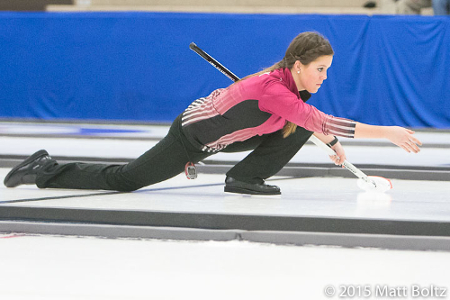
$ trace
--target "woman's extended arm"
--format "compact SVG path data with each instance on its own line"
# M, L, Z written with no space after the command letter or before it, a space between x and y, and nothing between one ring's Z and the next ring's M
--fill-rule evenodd
M422 144L418 139L413 136L414 131L402 127L396 126L380 126L370 125L362 123L357 122L355 129L355 138L385 138L389 140L394 144L400 147L406 151L411 152L418 153L421 149L417 146Z
M408 152L418 153L421 149L417 146L423 144L418 139L413 136L414 131L398 126L377 126L356 122L354 138L386 138L396 145ZM337 165L341 165L346 158L345 152L341 144L338 141L332 148L337 154L337 156L330 156L331 160ZM325 135L322 133L315 132L314 135L322 141L329 144L335 137L331 135Z

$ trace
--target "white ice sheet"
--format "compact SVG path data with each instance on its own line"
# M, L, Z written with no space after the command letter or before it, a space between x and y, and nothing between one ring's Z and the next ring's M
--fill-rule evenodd
M342 299L337 295L347 288L370 290L372 294L367 298L353 296L352 299L413 299L412 289L416 286L423 292L436 288L446 291L447 297L434 299L447 299L449 290L448 271L450 267L450 253L376 250L378 249L350 249L323 247L280 246L236 241L228 242L183 242L146 240L116 240L67 237L24 236L0 239L1 268L0 277L0 300L54 300L169 299L199 299L203 300L242 299ZM377 290L386 288L401 290L406 289L405 297L376 297ZM332 298L325 296L325 288L328 292L335 288L336 294Z

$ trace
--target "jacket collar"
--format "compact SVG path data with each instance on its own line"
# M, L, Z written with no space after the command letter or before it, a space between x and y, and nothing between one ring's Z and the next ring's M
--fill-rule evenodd
M280 69L273 71L278 73L276 74L281 77L279 78L286 83L288 89L292 92L297 95L298 98L305 102L311 97L311 94L307 91L306 90L298 91L297 87L290 71L288 68L282 68L284 69Z

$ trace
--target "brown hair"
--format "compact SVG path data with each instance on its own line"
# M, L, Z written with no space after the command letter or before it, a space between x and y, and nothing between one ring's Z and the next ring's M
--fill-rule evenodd
M286 68L291 69L298 59L303 65L307 65L323 55L333 55L334 52L328 40L320 34L316 32L303 32L296 36L291 42L286 51L284 58L270 67L244 78L244 79L249 77L256 76L282 68ZM283 129L283 137L286 137L295 132L297 125L291 122L287 121Z

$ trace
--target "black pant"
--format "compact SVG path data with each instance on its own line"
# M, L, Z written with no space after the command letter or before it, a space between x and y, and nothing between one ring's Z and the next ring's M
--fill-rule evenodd
M186 164L190 161L196 163L214 154L196 149L184 136L181 129L180 116L173 123L166 137L157 144L134 161L124 165L116 165L77 163L72 163L61 165L56 164L47 168L38 174L36 181L37 186L41 188L99 189L108 190L131 191L169 179L183 172ZM265 179L274 175L283 168L300 149L313 133L302 128L298 127L295 133L286 138L282 137L281 131L266 135L254 137L243 142L236 142L225 148L222 152L237 152L253 150L249 155L227 172L227 176L249 183L260 183Z

